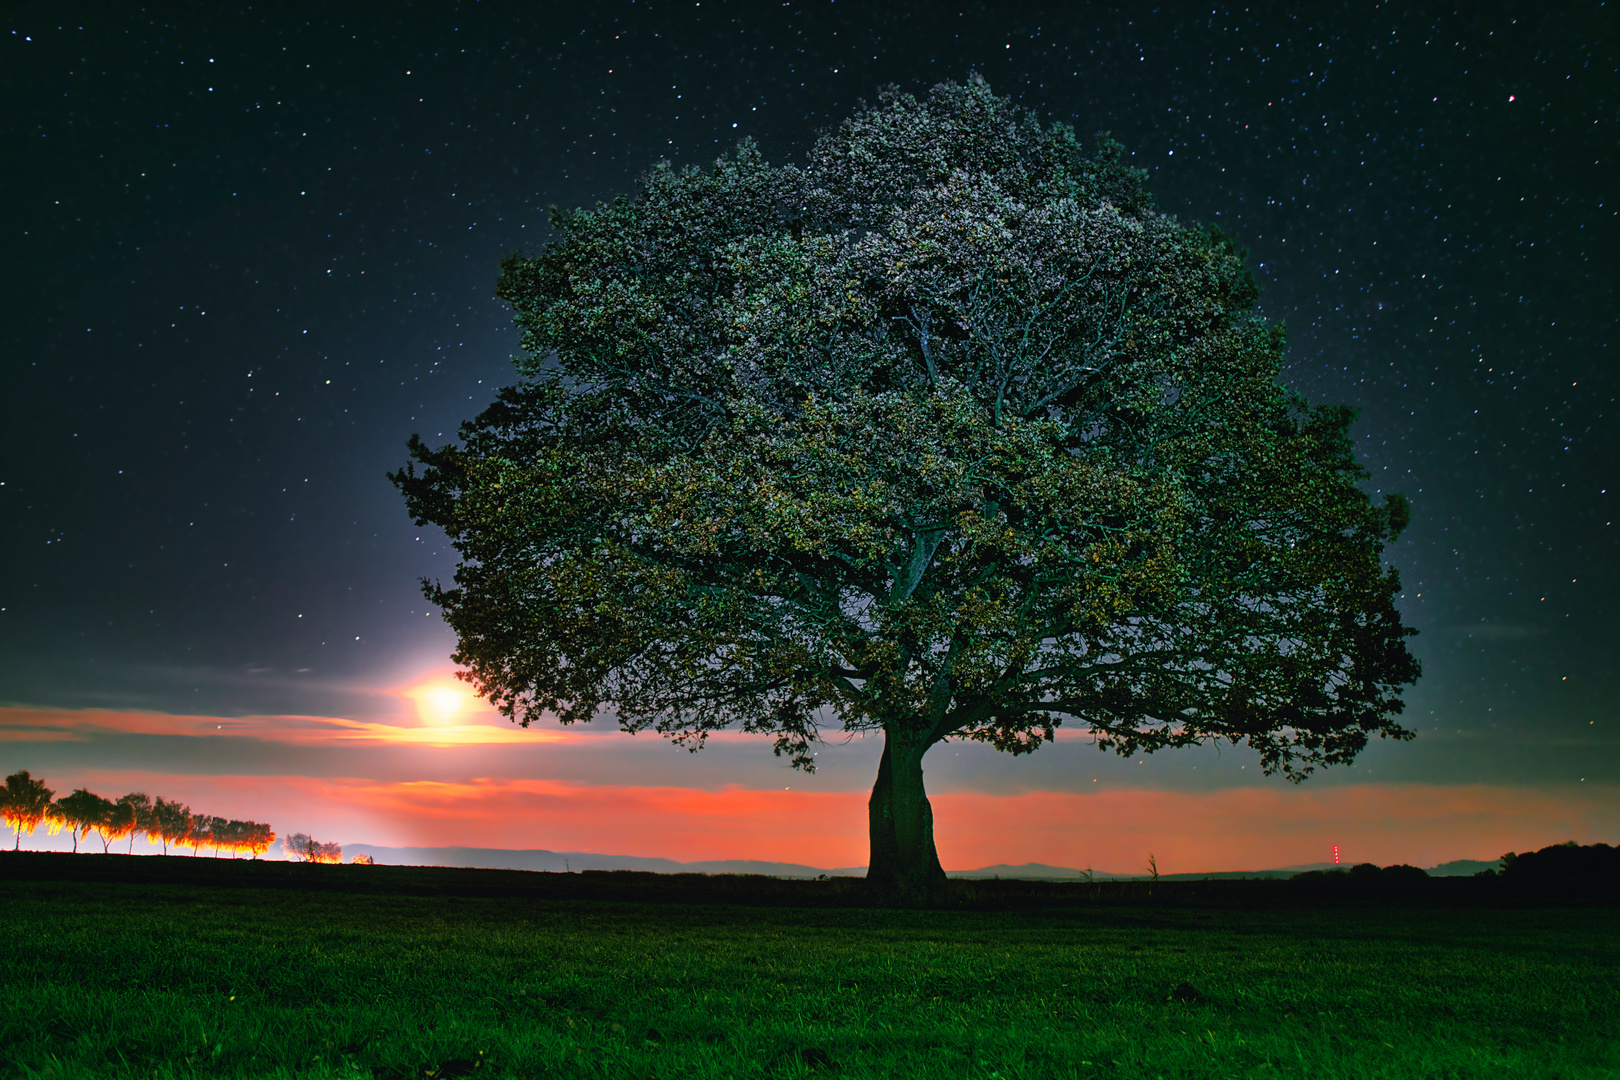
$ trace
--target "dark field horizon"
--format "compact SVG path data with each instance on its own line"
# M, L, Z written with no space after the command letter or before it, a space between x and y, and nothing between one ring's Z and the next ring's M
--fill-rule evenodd
M1609 1077L1620 1067L1614 1022L1620 999L1614 894L1560 899L1503 889L1505 879L1420 879L1414 888L1308 889L1296 881L1056 883L955 881L947 907L901 909L864 903L857 882L603 872L560 874L170 858L76 859L51 853L0 856L9 932L0 939L0 1075L403 1077L503 1076L1184 1077Z

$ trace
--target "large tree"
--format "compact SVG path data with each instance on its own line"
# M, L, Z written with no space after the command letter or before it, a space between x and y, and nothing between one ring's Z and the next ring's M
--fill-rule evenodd
M924 102L892 90L816 141L805 167L771 167L749 141L707 171L654 166L632 197L552 217L557 238L536 255L505 260L497 286L522 331L521 379L443 448L411 440L412 465L393 475L416 521L442 526L461 555L453 587L423 583L459 637L454 657L479 692L524 725L549 712L566 725L610 710L625 730L655 729L692 748L728 725L775 736L775 752L810 770L820 730L881 731L885 744L870 802L870 879L888 888L929 890L943 881L923 779L923 755L942 740L973 739L1014 754L1034 751L1068 723L1124 755L1221 739L1254 747L1265 770L1300 779L1320 765L1350 762L1373 734L1402 739L1400 689L1418 675L1394 601L1400 585L1380 554L1408 520L1403 499L1370 500L1348 436L1349 409L1312 406L1278 384L1284 336L1256 314L1257 284L1227 237L1162 215L1111 139L1088 153L1065 124L1046 126L975 79L936 87Z

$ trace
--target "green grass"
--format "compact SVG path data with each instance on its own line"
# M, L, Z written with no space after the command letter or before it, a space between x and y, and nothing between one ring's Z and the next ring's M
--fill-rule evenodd
M1235 911L1104 909L944 912L650 904L508 897L400 896L171 885L4 880L0 888L0 1076L595 1077L1273 1077L1620 1077L1618 952L1614 909Z

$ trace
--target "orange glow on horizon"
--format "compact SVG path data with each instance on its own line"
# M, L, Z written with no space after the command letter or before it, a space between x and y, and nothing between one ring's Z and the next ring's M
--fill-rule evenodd
M1205 793L1134 790L1103 793L1032 792L1021 794L948 793L932 796L941 862L951 871L1034 862L1123 874L1143 873L1150 850L1165 874L1272 868L1324 862L1335 839L1355 862L1428 866L1455 859L1493 860L1505 851L1530 851L1565 840L1614 842L1620 786L1549 790L1487 785L1357 784L1315 789L1237 788ZM867 856L866 791L816 792L574 784L557 780L483 779L389 783L359 778L154 776L86 771L72 782L110 793L136 787L272 822L277 832L304 831L377 846L527 848L666 858L677 861L744 859L796 863L826 869L863 865Z
M764 790L760 771L706 773L720 782L747 774L752 785L704 789L673 763L666 773L644 755L621 771L613 743L623 738L609 721L594 730L517 727L439 671L397 688L375 690L383 720L301 715L218 717L115 710L0 707L0 747L16 766L29 766L59 792L84 785L109 798L140 789L246 820L269 822L278 833L299 831L380 846L535 848L683 860L752 859L831 868L861 865L867 857L866 771L850 769L803 789ZM1125 874L1138 873L1152 851L1163 874L1258 869L1324 862L1339 844L1346 861L1430 865L1455 859L1488 859L1568 840L1613 842L1620 817L1620 785L1547 786L1325 783L1294 787L1266 784L1197 792L1116 787L1105 791L1039 790L1004 795L962 789L932 793L938 849L949 870L1031 862ZM172 738L191 768L210 769L204 762L285 761L279 769L346 772L347 777L222 775L70 766L76 742L100 760L120 760L116 738L134 735ZM343 747L344 753L259 756L267 743L308 748ZM533 769L553 777L596 776L599 783L534 778ZM388 776L433 777L410 782L376 779L372 765ZM735 731L718 733L715 741L758 741ZM421 754L372 753L421 746ZM540 755L524 755L519 747L547 746ZM650 784L624 784L630 776L654 778ZM55 765L34 768L35 752Z

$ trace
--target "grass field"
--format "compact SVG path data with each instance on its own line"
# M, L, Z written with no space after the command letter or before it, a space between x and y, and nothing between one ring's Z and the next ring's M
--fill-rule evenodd
M18 879L0 872L0 1071L4 1076L591 1077L1276 1077L1620 1077L1620 940L1613 907L1536 910L1352 907L1253 911L1156 906L934 911L624 902L536 896L344 892L336 874L321 891L184 883Z

